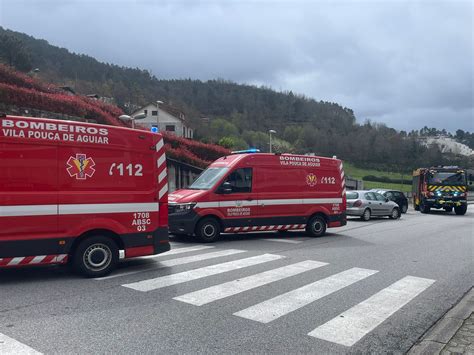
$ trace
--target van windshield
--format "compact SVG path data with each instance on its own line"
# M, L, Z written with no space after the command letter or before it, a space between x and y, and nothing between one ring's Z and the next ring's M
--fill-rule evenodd
M212 167L207 169L203 172L201 174L193 183L188 189L197 190L209 190L228 172L229 168L225 167Z

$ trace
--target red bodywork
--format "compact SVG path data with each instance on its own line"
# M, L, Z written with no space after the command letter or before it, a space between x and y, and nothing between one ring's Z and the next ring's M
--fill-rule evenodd
M125 253L126 257L154 254L169 250L168 232L166 160L161 135L138 130L77 122L10 116L2 116L0 120L0 267L52 263L65 263L79 240L92 234L110 236Z
M170 232L192 235L200 219L207 216L216 216L221 223L223 231L233 233L272 230L304 229L310 217L316 214L323 214L329 227L338 227L346 224L346 216L345 179L341 160L314 156L262 154L255 154L239 154L223 157L211 164L209 168L225 167L229 170L209 190L179 190L169 195L170 211ZM251 191L223 194L218 191L229 176L237 169L251 168ZM174 213L174 206L187 203L194 205L190 213Z

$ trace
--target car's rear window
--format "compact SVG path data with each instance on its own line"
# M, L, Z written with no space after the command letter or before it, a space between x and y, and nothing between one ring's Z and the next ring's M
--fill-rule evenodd
M346 197L346 199L357 199L359 195L358 194L357 192L347 192Z

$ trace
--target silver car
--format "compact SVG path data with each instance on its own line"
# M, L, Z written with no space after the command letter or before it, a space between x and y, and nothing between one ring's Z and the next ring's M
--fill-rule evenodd
M387 216L393 219L397 219L401 217L400 209L397 203L389 200L379 193L372 191L359 190L355 191L348 191L346 195L347 201L347 210L346 212L348 216L357 216L366 221L370 220L371 216Z

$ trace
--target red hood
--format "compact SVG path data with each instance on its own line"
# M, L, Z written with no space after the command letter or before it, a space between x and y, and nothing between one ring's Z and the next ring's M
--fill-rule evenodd
M194 190L182 189L180 190L174 191L174 192L168 195L168 202L171 203L182 203L195 202L200 199L200 197L208 192L207 190Z

